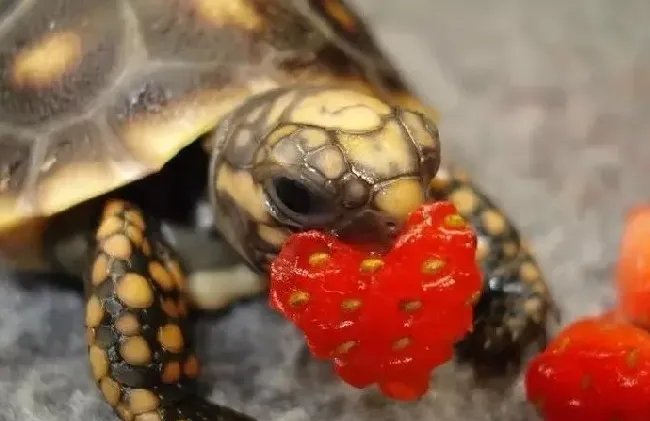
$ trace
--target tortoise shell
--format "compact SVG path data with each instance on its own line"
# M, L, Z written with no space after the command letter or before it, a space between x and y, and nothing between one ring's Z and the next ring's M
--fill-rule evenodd
M157 171L180 150L214 127L227 112L250 96L267 89L299 80L313 81L323 47L335 44L367 66L385 66L372 41L354 15L338 1L248 0L95 0L8 0L0 4L0 174L0 229L11 227L27 217L48 216Z

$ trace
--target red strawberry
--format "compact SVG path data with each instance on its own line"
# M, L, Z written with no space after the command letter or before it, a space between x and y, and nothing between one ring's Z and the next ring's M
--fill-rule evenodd
M628 215L621 243L616 282L619 296L619 308L623 315L633 322L646 328L650 327L650 206L643 206L635 209Z
M643 330L625 322L617 321L610 315L605 318L587 318L576 322L566 328L554 339L545 352L539 355L531 362L526 374L526 392L528 400L535 403L546 421L647 421L650 417L650 336Z
M482 275L475 261L476 236L451 203L439 202L424 206L410 216L403 231L389 252L383 255L354 248L333 237L314 231L296 234L289 238L271 267L271 305L299 327L305 334L309 348L315 357L332 360L336 371L347 383L360 388L378 383L383 393L395 399L416 399L427 391L431 370L452 358L455 343L472 328L472 305L479 296L482 284Z

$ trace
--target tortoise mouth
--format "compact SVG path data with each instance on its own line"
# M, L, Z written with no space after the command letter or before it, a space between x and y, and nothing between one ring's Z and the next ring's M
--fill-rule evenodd
M354 218L343 225L332 230L330 232L338 237L343 241L361 248L378 252L384 252L390 250L402 227L403 223L378 212L372 211L367 211L358 215Z

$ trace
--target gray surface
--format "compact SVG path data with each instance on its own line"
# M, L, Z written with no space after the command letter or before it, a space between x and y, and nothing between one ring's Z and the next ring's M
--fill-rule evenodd
M600 309L610 298L609 280L617 248L618 234L625 208L648 197L650 136L650 2L629 0L466 1L430 0L387 2L359 0L382 27L382 40L399 48L400 63L416 70L417 83L443 111L444 156L466 165L485 189L498 199L531 239L567 319ZM501 393L466 388L463 377L440 373L435 389L419 404L393 404L380 399L374 391L357 392L337 382L322 365L300 363L301 343L296 333L261 303L246 304L220 320L203 320L201 327L209 340L205 351L209 358L206 373L215 400L243 408L267 421L337 420L515 420L532 419L522 404L520 385ZM82 331L82 303L78 294L38 283L27 287L5 282L0 287L0 420L112 420L110 411L101 401L89 377Z

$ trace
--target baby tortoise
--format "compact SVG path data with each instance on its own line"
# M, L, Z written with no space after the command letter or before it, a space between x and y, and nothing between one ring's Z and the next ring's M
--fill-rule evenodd
M550 300L539 269L508 219L458 170L440 167L440 148L434 113L410 92L357 15L337 0L8 0L0 5L0 248L4 262L19 272L65 273L84 279L86 333L92 375L106 401L124 421L252 420L248 416L198 397L195 385L199 370L187 320L191 309L219 310L239 299L265 291L265 271L289 233L314 228L336 233L352 241L386 241L393 237L408 213L430 198L449 198L477 228L481 238L478 255L485 272L485 292L477 307L475 330L459 346L459 357L478 366L496 367L520 360L520 352L531 344L543 344ZM206 205L217 234L204 222Z

